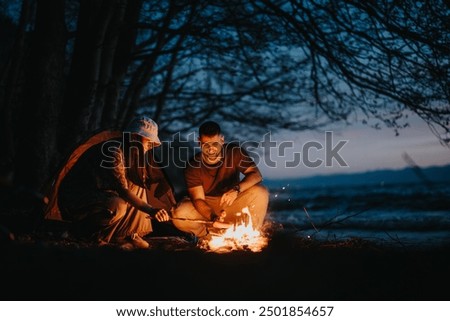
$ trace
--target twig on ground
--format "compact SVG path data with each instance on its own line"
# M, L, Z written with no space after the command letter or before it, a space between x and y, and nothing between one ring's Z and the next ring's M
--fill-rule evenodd
M392 240L396 242L402 246L403 247L405 247L405 244L399 240L401 239L398 238L398 236L393 237L393 236L386 231L383 232Z
M305 213L311 224L317 233L319 233L319 231L314 224L314 221L313 223L312 219L309 214L305 207L304 208Z

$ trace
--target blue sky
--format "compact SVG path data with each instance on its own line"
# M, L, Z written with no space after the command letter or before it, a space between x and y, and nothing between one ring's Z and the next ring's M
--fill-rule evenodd
M278 162L276 166L268 166L265 161L260 160L259 166L265 178L288 178L330 174L340 174L370 171L380 169L401 169L409 166L402 155L406 152L418 166L423 167L450 164L450 148L441 145L438 140L433 134L426 123L416 117L410 117L409 121L412 126L399 130L400 135L396 136L394 130L387 128L377 130L366 125L352 125L347 127L331 128L326 130L332 132L332 149L341 141L345 141L341 148L337 150L339 155L347 166L341 166L334 158L328 167L325 163L326 158L325 151L325 131L313 131L295 133L289 132L271 133L271 138L279 144L284 141L292 141L292 148L285 149L285 157L276 157L277 150L272 151L270 160ZM309 150L310 154L306 160L315 164L322 160L321 165L314 168L306 166L303 161L297 166L287 169L285 163L294 160L294 153L301 153L302 149L308 142L315 142ZM304 156L300 155L301 161ZM323 149L319 150L321 144Z

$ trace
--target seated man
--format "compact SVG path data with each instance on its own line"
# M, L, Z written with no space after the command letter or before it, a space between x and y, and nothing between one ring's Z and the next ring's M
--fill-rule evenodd
M260 229L266 216L269 197L268 191L262 184L262 175L254 162L242 147L234 143L224 143L224 137L218 124L212 121L207 121L199 127L199 142L202 150L189 160L188 164L184 171L188 195L175 209L173 214L175 226L182 231L192 233L199 238L208 237L208 227L203 223L195 222L200 220L217 221L233 224L236 220L236 213L241 212L244 207L248 207L254 230Z
M152 232L152 219L159 221L166 221L170 219L168 212L175 203L171 188L161 170L151 163L151 152L152 148L160 145L157 124L150 118L142 116L133 120L123 132L117 131L104 131L93 136L74 150L58 174L52 186L45 214L47 219L65 220L74 223L75 229L82 236L94 237L100 242L124 242L128 241L138 248L149 248L149 243L141 237Z

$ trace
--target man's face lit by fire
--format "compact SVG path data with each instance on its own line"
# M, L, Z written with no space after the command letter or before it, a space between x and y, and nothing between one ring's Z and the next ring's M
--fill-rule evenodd
M224 142L224 137L221 135L216 135L212 136L201 136L199 140L202 152L202 157L205 162L209 164L215 164L221 160L222 154L222 149Z

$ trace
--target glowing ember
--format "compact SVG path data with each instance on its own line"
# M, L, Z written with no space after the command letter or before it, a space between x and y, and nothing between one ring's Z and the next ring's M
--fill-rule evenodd
M253 252L259 252L268 245L267 237L263 236L261 232L253 229L251 217L248 207L244 207L241 213L236 213L236 223L232 226L226 229L222 234L212 235L211 239L208 243L209 250L216 252L228 252L236 250L249 250Z

